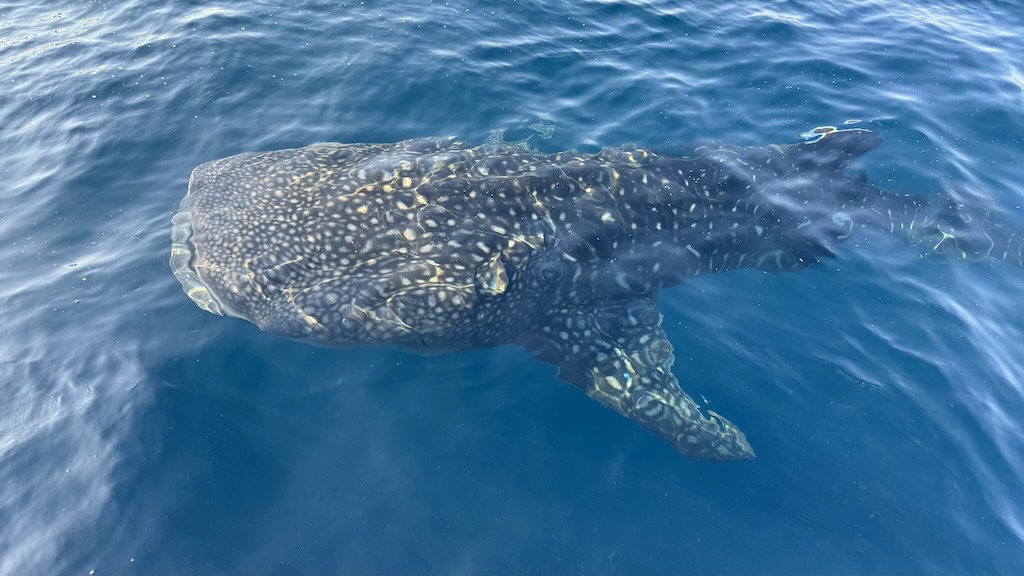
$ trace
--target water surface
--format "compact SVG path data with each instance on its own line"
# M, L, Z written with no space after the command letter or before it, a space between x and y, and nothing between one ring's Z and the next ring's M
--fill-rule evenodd
M163 2L0 3L0 355L0 573L79 574L511 573L1012 574L1023 570L1024 384L1024 272L996 262L950 262L889 238L865 237L846 245L836 259L796 275L741 271L701 278L662 294L665 326L676 347L677 373L689 392L742 426L759 453L753 462L722 466L681 458L668 445L556 379L553 369L510 347L428 358L379 349L321 349L263 334L250 325L205 314L186 298L167 267L170 222L194 166L225 155L326 141L365 142L447 134L482 143L494 129L520 130L538 121L556 126L544 150L636 144L678 152L703 142L755 145L793 142L806 129L855 119L887 140L860 163L873 182L887 189L934 195L945 189L970 191L1024 227L1024 13L1015 2L603 1Z

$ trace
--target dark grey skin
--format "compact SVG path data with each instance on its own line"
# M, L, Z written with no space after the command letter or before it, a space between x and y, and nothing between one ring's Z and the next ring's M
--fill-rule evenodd
M982 215L963 211L948 199L931 205L925 197L891 194L844 174L847 163L880 144L879 136L863 129L826 132L816 142L758 148L702 147L685 157L661 156L642 149L606 149L593 156L572 151L548 156L510 145L467 148L452 139L420 139L380 145L318 144L299 149L242 154L196 167L174 223L171 265L189 296L207 311L243 318L270 332L327 345L383 345L421 353L437 353L507 344L519 344L559 368L559 377L664 438L685 455L718 461L752 459L755 454L740 429L714 412L703 413L674 377L672 347L661 327L658 291L696 276L745 267L784 272L810 266L831 255L835 245L863 227L897 233L962 258L991 256L1022 265L1021 238Z

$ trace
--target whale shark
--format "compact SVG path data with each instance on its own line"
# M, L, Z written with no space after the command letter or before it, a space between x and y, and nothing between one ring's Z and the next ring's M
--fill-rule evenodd
M200 165L192 172L186 195L172 221L171 268L191 300L209 312L244 319L271 333L330 346L386 346L428 355L508 344L524 347L542 361L557 366L559 378L668 441L684 455L717 461L748 460L755 454L744 433L728 419L697 404L680 386L657 300L660 291L696 277L744 268L783 272L802 269L832 257L843 241L869 230L890 233L957 259L994 258L1024 265L1024 237L983 210L962 205L949 195L931 196L886 192L851 170L849 164L882 143L878 133L860 129L822 129L813 141L759 147L701 146L684 155L664 155L640 147L606 148L591 154L571 150L547 155L520 145L494 143L473 147L451 138L421 138L386 144L321 143L301 148L240 154Z

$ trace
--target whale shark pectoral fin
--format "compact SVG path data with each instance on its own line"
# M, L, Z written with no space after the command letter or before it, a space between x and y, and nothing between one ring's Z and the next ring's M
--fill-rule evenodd
M712 411L705 417L694 400L681 389L672 373L674 359L671 345L661 327L661 315L654 296L609 305L600 309L569 308L552 311L541 326L521 337L519 343L537 354L538 358L559 368L559 377L584 390L588 395L661 436L685 455L718 461L754 459L754 453L742 432L730 422Z

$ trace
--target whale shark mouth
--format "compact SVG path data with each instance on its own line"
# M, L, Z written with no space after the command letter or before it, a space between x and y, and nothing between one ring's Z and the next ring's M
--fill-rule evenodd
M172 237L171 254L169 263L174 275L180 283L185 293L201 308L217 315L224 315L224 307L213 294L201 278L195 267L196 259L196 248L192 241L193 229L192 225L193 217L191 209L191 196L187 194L182 201L178 211L172 219Z

